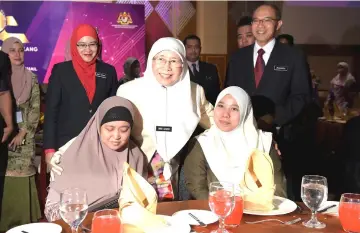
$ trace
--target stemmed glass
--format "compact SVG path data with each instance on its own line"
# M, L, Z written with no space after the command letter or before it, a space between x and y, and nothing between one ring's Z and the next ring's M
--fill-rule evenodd
M104 233L102 232L111 233L120 233L122 232L122 228L120 215L118 211L109 209L106 209L95 212L95 213L93 217L92 224L92 233Z
M322 204L327 201L328 193L328 189L327 180L324 176L310 175L306 175L302 177L301 192L301 197L305 205L311 210L312 214L310 221L303 222L303 225L309 228L315 228L319 229L327 227L324 223L318 221L316 217L316 212Z
M233 211L235 203L234 190L234 186L232 183L226 182L212 182L211 184L210 182L209 193L209 204L211 211L215 213L219 218L219 227L217 230L210 232L213 233L230 233L225 229L225 225L224 221L227 216Z
M72 189L67 189L63 191L60 195L60 214L62 218L71 228L72 233L76 233L78 228L81 223L85 218L87 214L88 210L87 195L85 191L81 189L77 188L70 188Z

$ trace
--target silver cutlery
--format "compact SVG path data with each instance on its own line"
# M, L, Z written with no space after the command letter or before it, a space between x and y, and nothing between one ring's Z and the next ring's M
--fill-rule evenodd
M337 204L332 204L334 205L331 205L327 207L326 207L323 209L316 212L321 213L325 212L330 209L337 206L335 205Z
M206 224L200 220L194 215L191 213L187 213L200 224L200 226L205 227L208 225Z
M278 219L268 219L256 221L250 222L246 222L244 223L250 224L254 224L266 222L271 221L276 221L281 223L285 225L291 225L301 221L302 219L300 218L298 218L293 220L287 221L282 221Z

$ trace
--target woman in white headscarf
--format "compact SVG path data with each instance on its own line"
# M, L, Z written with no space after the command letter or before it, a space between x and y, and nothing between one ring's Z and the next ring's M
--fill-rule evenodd
M185 180L187 188L191 195L197 199L207 199L209 194L209 183L219 181L226 181L241 185L247 165L247 161L255 148L271 156L274 169L274 182L276 186L275 195L280 196L286 196L285 185L285 179L281 167L281 162L274 146L271 133L265 132L258 129L253 115L253 111L250 99L244 90L239 87L232 86L225 89L220 93L215 104L214 115L214 120L215 124L208 130L198 136L191 148L190 152L185 161L184 168Z
M206 100L202 87L190 81L190 76L185 56L186 54L184 45L180 40L168 37L169 38L162 38L155 42L150 51L148 58L146 70L143 77L120 86L117 92L117 95L125 98L134 103L138 111L137 118L134 122L134 128L132 135L143 151L146 155L149 163L149 176L148 180L156 190L160 200L173 200L178 198L178 173L181 154L182 150L190 138L199 123L204 128L209 128L211 125L213 110L213 106Z
M342 111L346 113L348 109L349 105L349 96L348 96L351 86L356 82L354 76L350 73L349 69L349 65L345 62L339 62L337 66L337 70L338 74L331 80L330 85L331 83L331 88L327 99L326 104L331 104L334 102L340 109Z

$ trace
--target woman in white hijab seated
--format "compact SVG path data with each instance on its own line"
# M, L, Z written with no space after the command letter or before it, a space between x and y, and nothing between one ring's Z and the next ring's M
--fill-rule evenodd
M150 51L148 58L146 70L143 77L127 83L119 87L117 94L131 101L136 107L138 111L135 118L132 135L147 157L149 164L149 176L148 181L156 190L160 201L171 200L178 200L178 178L180 159L184 148L198 124L206 129L210 128L212 120L213 106L207 101L202 87L190 81L190 76L185 56L186 54L184 45L179 39L170 38L162 38L155 42Z
M123 98L114 96L104 100L86 126L78 136L67 143L56 152L51 160L53 166L52 171L56 173L55 178L51 181L45 207L45 215L49 222L60 218L59 211L60 193L67 188L81 188L87 192L89 206L97 204L109 198L114 197L119 194L122 185L123 167L125 161L135 170L144 177L147 177L146 165L147 165L145 156L135 144L130 139L130 134L133 123L133 105L127 100Z
M190 152L185 161L184 168L185 180L186 186L192 197L196 199L208 199L209 191L209 183L219 181L226 181L241 185L247 165L248 160L253 151L256 149L270 155L273 164L275 189L275 195L286 197L285 184L285 180L281 166L281 162L272 140L272 134L258 129L253 115L253 111L250 99L246 92L239 87L232 86L225 89L220 93L217 99L214 111L214 118L215 124L208 130L198 136L190 148Z

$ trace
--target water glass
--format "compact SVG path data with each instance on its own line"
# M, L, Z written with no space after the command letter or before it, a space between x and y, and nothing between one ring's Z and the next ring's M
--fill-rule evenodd
M209 193L209 205L212 212L216 214L219 218L219 227L217 230L210 232L213 233L230 233L225 229L225 225L224 221L227 216L230 215L234 208L235 203L234 194L234 186L232 183L226 182L212 182L211 184L210 182Z
M360 233L360 194L346 193L342 195L340 200L339 209L339 218L344 231L351 233Z
M323 203L327 201L328 193L328 189L327 180L324 176L310 175L306 175L302 177L301 192L301 197L305 205L310 209L312 213L312 217L309 221L303 222L303 225L309 228L315 228L319 229L327 227L325 224L318 221L316 217L316 212Z
M105 233L103 232L110 233L121 233L122 231L122 227L120 215L118 211L109 209L106 209L95 212L95 213L93 217L92 224L92 233Z
M72 189L67 189L63 191L60 195L60 214L62 218L71 228L72 233L76 233L78 228L81 223L85 218L87 214L88 210L87 195L85 191L81 189L77 188L70 188Z

